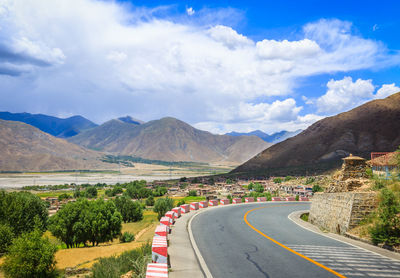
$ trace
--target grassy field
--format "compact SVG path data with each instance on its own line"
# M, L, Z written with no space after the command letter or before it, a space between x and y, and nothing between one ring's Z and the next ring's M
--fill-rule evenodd
M172 199L174 199L176 205L180 200L184 200L186 204L188 204L192 202L197 202L206 200L207 199L203 196L188 196L184 197L172 197Z

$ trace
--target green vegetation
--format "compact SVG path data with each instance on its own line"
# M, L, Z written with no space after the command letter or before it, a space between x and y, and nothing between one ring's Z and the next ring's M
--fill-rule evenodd
M4 224L0 224L0 256L8 251L8 249L12 243L14 236L14 234L11 227L8 225Z
M90 198L96 198L98 194L96 187L90 187L86 189L85 193L85 197Z
M132 233L126 232L124 232L120 237L119 239L121 243L125 243L134 241L135 237Z
M86 242L91 242L93 246L98 245L100 243L109 241L120 235L121 231L122 216L117 210L117 209L113 201L105 201L101 199L94 201L89 201L85 199L81 199L76 202L68 203L59 210L55 215L50 218L49 225L49 229L54 236L58 238L66 244L67 248L77 247L82 244L86 246Z
M180 206L185 204L185 200L183 199L179 200L177 203L177 207L181 207Z
M304 221L308 222L309 220L309 213L305 213L301 215L300 218Z
M154 212L158 213L158 220L159 220L164 216L166 212L171 211L174 206L174 200L167 197L165 198L160 198L156 200L154 207Z
M400 213L400 207L399 194L396 194L391 190L387 188L383 188L380 192L380 200L377 212L377 218L374 224L370 229L370 233L373 243L376 244L382 243L389 246L395 246L400 245L400 219L398 214Z
M48 239L42 237L42 231L37 230L28 233L24 233L14 241L9 250L2 267L7 278L8 277L18 278L37 277L56 277L57 275L55 268L55 257L56 247L50 243Z
M66 193L62 193L64 194L60 194L58 197L58 200L61 201L63 200L72 198L72 195Z
M299 201L299 195L296 195L295 200L298 201Z
M308 177L305 183L307 185L311 184L315 182L315 177Z
M154 198L152 195L148 197L145 202L146 206L154 206L155 202Z
M254 191L258 193L263 193L264 191L264 186L263 186L259 183L255 183L253 189L254 187Z
M130 156L120 156L106 155L101 159L103 162L120 164L125 166L132 167L134 163L153 164L165 166L187 167L200 166L204 166L208 165L207 163L193 162L180 161L178 162L173 162L158 160L145 159L140 157Z
M0 224L4 224L9 226L15 236L18 236L25 232L30 232L37 228L45 232L48 218L48 214L45 202L35 195L28 192L15 192L7 193L4 191L0 191Z
M135 222L139 221L143 219L143 210L141 204L137 201L133 201L125 196L120 196L122 197L117 197L114 201L115 205L117 209L120 213L122 217L122 219L125 223L130 222Z
M132 271L132 277L144 278L145 276L146 268L148 263L151 262L151 244L148 243L140 248L129 251L123 252L119 257L114 256L107 258L101 258L98 262L94 264L92 268L93 278L104 278L119 277L127 272Z
M274 183L278 183L278 184L282 183L282 179L279 177L275 178L273 180Z
M286 176L284 180L285 181L289 181L293 179L293 177L291 176Z
M323 192L324 190L320 185L316 184L312 187L312 192L314 193L319 192Z

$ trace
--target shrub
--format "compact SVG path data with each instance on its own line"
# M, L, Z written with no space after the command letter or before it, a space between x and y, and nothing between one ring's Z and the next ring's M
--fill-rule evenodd
M135 236L131 233L127 232L124 232L120 237L119 239L121 243L125 243L130 242L135 240Z
M183 199L182 199L178 201L177 206L178 207L185 204L185 200Z
M90 187L86 189L85 196L88 198L96 198L98 193L97 190L97 188L95 187Z
M23 234L15 240L11 246L3 264L3 269L6 277L20 278L33 277L56 277L55 266L56 265L55 258L55 253L57 249L55 245L51 244L47 238L42 238L42 233L37 230L32 232Z
M296 195L295 200L298 201L299 201L299 195Z
M263 193L264 191L264 186L263 186L259 183L255 183L254 186L254 191L258 192L259 193Z
M197 196L197 191L195 190L190 190L188 196L193 196L193 197Z
M322 192L323 190L323 189L320 185L316 184L312 187L312 191L313 193L318 192Z
M285 181L289 181L293 179L293 177L291 176L286 176L284 180Z
M273 181L275 183L282 183L282 180L279 176L278 178L274 178Z
M380 193L380 200L377 212L377 218L375 223L370 229L370 233L373 243L376 244L382 243L386 245L392 246L400 244L400 219L398 215L400 212L400 203L393 192L387 188L383 188Z
M69 199L73 197L72 196L66 193L62 193L64 194L60 194L58 197L58 200L61 201L65 199Z
M0 257L1 255L1 254L6 253L9 247L12 243L12 241L14 237L14 235L11 227L5 224L0 224Z
M312 183L315 182L315 178L313 177L308 177L305 183L307 185Z

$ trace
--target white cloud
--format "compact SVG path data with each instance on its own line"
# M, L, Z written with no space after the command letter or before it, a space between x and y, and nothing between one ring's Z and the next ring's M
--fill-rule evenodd
M387 97L395 93L396 93L400 92L400 87L395 86L395 83L391 83L393 84L385 84L379 89L374 97L374 98L378 99L382 99Z
M190 7L186 9L186 13L190 16L194 15L195 14L195 10L191 7Z
M372 83L372 80L367 80L357 79L354 83L351 77L345 77L341 80L335 80L331 79L327 84L328 91L322 96L317 99L316 104L318 108L318 112L332 115L343 111L351 109L372 98L375 89Z
M362 38L353 34L350 23L337 20L322 20L307 24L295 41L264 39L256 42L227 24L227 18L232 18L230 10L198 10L193 18L183 15L176 20L170 16L157 17L155 10L139 9L112 1L76 0L39 0L35 1L13 0L0 0L0 94L1 98L0 109L57 114L81 114L99 122L118 116L129 114L147 121L169 115L193 123L211 123L208 127L222 130L255 128L284 128L297 129L296 125L310 123L315 120L314 116L300 115L302 107L297 106L292 94L298 85L298 80L319 74L370 68L399 62L398 56L390 55L388 50L379 42ZM345 107L354 102L350 101L339 105ZM189 7L187 14L194 13Z

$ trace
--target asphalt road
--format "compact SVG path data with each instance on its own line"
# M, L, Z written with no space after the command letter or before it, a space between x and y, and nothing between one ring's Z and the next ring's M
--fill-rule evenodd
M289 220L287 216L293 211L309 209L309 203L273 203L268 203L231 206L205 211L194 218L191 226L196 243L210 271L214 278L233 277L243 278L274 277L310 277L400 277L400 262L386 258L371 252L306 230ZM289 248L321 264L318 265L286 249L257 232L248 225L244 219L245 213L254 208L262 208L247 213L247 222L267 236Z

